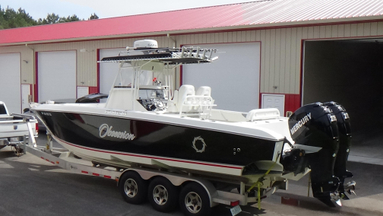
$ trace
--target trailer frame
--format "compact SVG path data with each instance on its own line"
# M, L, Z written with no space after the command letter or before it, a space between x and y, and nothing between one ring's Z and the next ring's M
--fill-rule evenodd
M207 195L209 211L211 207L222 204L230 207L231 214L234 216L242 211L240 206L244 206L250 203L255 203L269 195L267 194L272 193L276 190L267 191L268 193L258 194L253 194L249 196L249 192L245 190L245 183L239 180L227 179L215 179L208 176L201 176L190 173L183 173L175 172L171 169L165 169L160 164L155 168L143 167L139 165L133 165L128 168L121 168L102 165L76 157L73 153L66 149L62 148L53 148L53 142L48 129L47 136L48 140L46 146L38 146L34 136L30 136L29 142L24 142L21 146L25 153L29 153L65 170L79 174L101 177L115 180L119 188L123 188L120 180L128 173L137 173L144 181L149 182L156 178L163 178L169 181L174 187L183 189L188 185L199 185ZM231 181L231 185L237 185L236 190L217 189L216 183L227 183ZM287 181L281 183L277 188L287 189ZM33 134L31 123L27 120L28 124L29 134ZM200 215L189 212L190 214L184 210L185 215ZM119 191L124 195L124 191ZM129 202L124 196L126 201Z

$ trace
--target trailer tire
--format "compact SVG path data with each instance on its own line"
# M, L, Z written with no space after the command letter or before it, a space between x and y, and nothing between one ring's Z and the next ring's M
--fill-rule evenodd
M177 187L173 185L170 181L165 178L161 177L156 177L151 181L149 185L148 196L149 201L154 209L161 212L169 212L173 210L177 207L177 204L179 192Z
M120 179L119 182L119 189L121 193L121 194L126 202L134 204L140 204L144 202L146 198L148 186L147 188L147 182L141 178L141 177L138 173L131 171L127 171L129 172L124 173Z
M200 184L193 182L191 182L184 186L181 190L179 200L181 210L183 211L184 215L191 216L205 216L209 215L211 209L210 204L210 200L206 190Z

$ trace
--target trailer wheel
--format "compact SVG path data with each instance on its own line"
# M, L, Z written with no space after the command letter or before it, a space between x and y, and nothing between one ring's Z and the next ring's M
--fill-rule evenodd
M210 209L210 202L209 197L205 189L199 184L192 182L193 183L188 183L186 186L181 189L179 201L180 203L180 207L185 215L190 216L202 216L209 215Z
M175 209L177 205L178 195L178 188L171 183L170 181L165 178L161 177L158 177L153 179L149 185L148 196L149 201L154 209L161 212L169 212Z
M147 194L147 182L141 178L139 174L131 171L124 173L120 179L119 185L119 189L122 195L126 202L134 204L139 204L144 202Z

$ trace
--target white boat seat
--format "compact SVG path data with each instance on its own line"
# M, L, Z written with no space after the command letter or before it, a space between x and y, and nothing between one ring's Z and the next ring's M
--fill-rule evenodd
M176 105L177 109L181 112L187 112L191 110L192 108L192 97L195 96L195 91L194 86L190 85L182 85L179 90L178 95L178 100Z
M211 108L216 105L214 105L214 101L211 96L211 88L207 86L202 86L197 89L197 91L195 95L189 95L185 97L187 98L182 99L182 106L180 110L180 112L181 116L183 112L188 112L196 114L203 118L207 118L208 113L204 111L209 111L210 113Z
M214 101L211 97L211 88L207 86L202 86L198 88L197 93L195 91L194 86L190 85L182 85L179 90L175 90L174 93L173 99L168 102L168 112L179 112L181 116L183 113L187 115L203 113L206 110L210 110L212 106L215 106Z
M195 110L201 110L201 107L203 111L204 110L210 106L214 106L214 101L211 96L211 87L207 86L202 86L198 88L196 92L195 103L197 105L192 108Z
M211 87L207 86L202 86L198 88L196 92L196 95L205 96L211 96Z

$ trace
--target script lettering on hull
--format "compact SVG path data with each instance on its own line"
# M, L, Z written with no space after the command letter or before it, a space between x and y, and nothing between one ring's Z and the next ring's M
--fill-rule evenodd
M113 126L109 126L108 124L102 124L99 128L99 135L101 138L110 137L121 139L129 140L133 140L135 139L135 135L127 132L125 131L116 131L112 130L113 128Z

